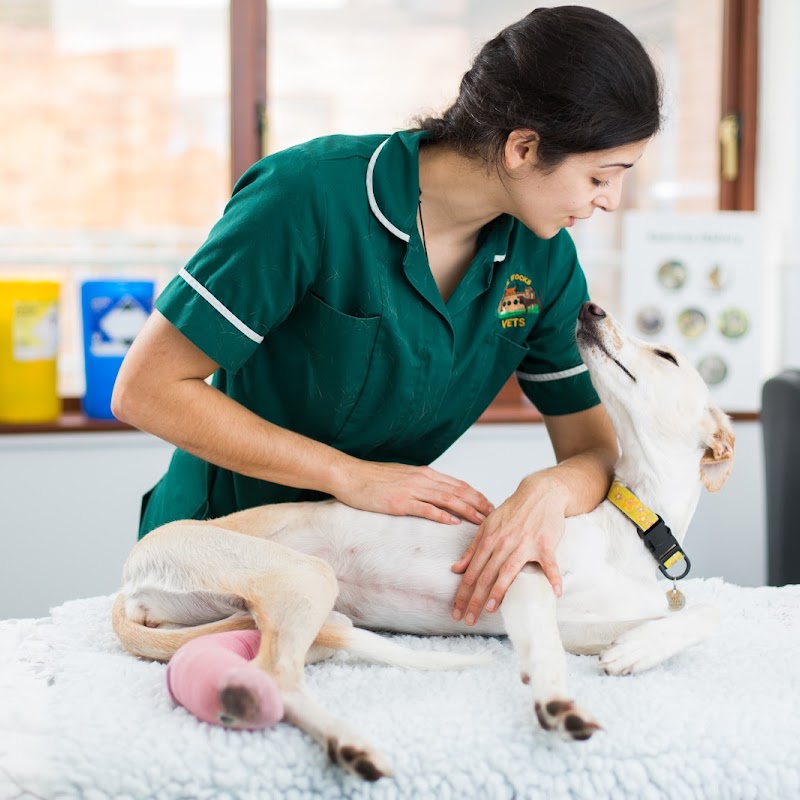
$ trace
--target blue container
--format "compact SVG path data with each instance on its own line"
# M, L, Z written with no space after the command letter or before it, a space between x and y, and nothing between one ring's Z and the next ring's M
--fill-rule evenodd
M152 311L155 286L153 281L90 280L82 282L81 293L86 390L83 402L83 411L88 417L100 419L113 419L110 405L113 388L121 363L131 344Z

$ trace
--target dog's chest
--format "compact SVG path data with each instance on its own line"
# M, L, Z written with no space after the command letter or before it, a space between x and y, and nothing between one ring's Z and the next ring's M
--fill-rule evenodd
M564 535L557 551L557 557L563 580L563 595L558 604L559 619L605 620L638 618L663 613L666 609L664 595L656 578L657 565L639 538L634 528L615 510L603 506L590 513L568 519Z
M639 537L631 523L608 504L603 504L590 513L568 518L565 527L565 531L557 550L557 561L562 572L589 576L603 566L634 577L649 576L655 571L656 564Z

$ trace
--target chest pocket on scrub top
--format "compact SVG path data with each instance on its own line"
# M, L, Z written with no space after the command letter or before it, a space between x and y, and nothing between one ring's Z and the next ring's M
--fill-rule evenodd
M360 397L371 365L376 338L381 321L381 316L360 317L348 314L334 308L309 290L293 312L275 332L270 343L270 360L275 367L274 378L288 383L294 391L283 392L291 401L285 405L285 413L293 428L319 441L330 443L335 439Z

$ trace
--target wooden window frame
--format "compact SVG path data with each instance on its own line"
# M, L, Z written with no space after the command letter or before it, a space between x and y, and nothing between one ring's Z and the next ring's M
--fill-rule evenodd
M267 0L231 0L229 8L230 46L230 115L231 187L245 170L265 155L266 144L267 60Z
M758 68L759 12L760 0L724 0L721 119L731 115L737 120L738 134L738 175L733 181L720 174L719 210L753 211L755 207L756 155L756 139L758 116Z
M755 205L756 141L757 122L758 78L759 0L724 0L721 116L736 114L739 129L738 174L735 180L720 179L719 210L753 210ZM232 186L244 171L265 154L267 122L267 0L230 0L230 84L231 182ZM55 423L23 425L0 425L0 433L13 433L102 431L129 427L115 421L87 420L80 411L80 399L65 397L63 417ZM516 379L512 376L478 422L541 422L541 416L522 393ZM753 419L758 415L736 414L735 419Z

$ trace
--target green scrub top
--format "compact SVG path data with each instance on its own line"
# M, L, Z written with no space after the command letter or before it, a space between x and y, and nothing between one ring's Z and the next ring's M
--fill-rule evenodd
M249 169L237 183L223 215L202 246L157 299L155 308L219 366L212 385L263 418L362 459L422 465L437 459L482 414L514 371L533 404L546 416L578 412L600 403L575 345L574 330L579 307L589 297L572 241L565 229L550 240L540 239L511 216L501 215L480 231L475 257L452 296L445 303L431 273L417 227L419 146L426 132L408 131L391 135L323 137L266 157ZM140 536L172 519L211 518L261 504L321 498L322 494L266 482L217 467L177 449L166 474L143 500Z

